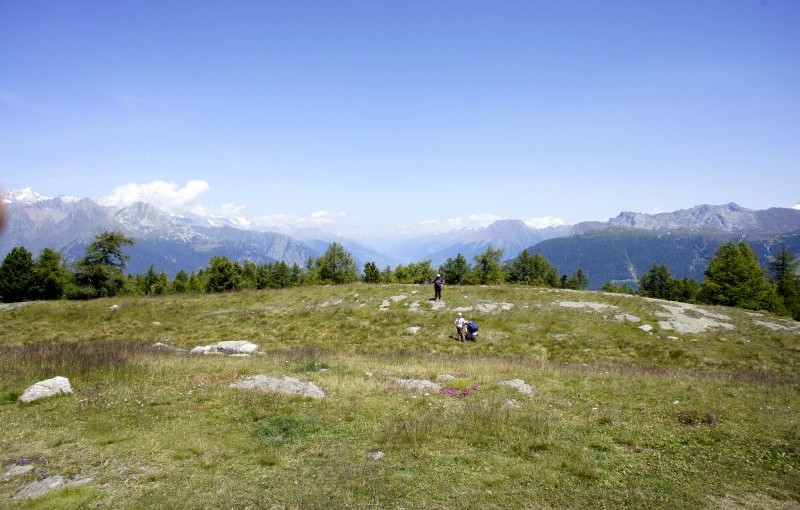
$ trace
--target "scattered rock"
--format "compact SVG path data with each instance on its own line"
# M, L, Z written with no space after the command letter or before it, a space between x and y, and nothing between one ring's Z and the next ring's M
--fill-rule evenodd
M60 376L38 382L27 388L18 399L23 402L31 402L39 399L53 396L64 393L72 393L72 389L67 378Z
M425 380L391 378L392 381L405 388L413 390L439 392L441 389L441 385L431 381Z
M484 313L491 312L498 310L507 311L513 309L514 304L510 303L501 302L503 303L488 302L490 303L481 303L477 305L477 310Z
M532 395L534 391L533 387L532 387L520 379L513 379L515 380L503 381L499 384L509 386L515 389L524 395L528 396Z
M421 327L417 326L413 326L405 329L405 332L412 335L416 335L421 329Z
M773 331L800 332L800 323L796 322L789 324L781 324L773 322L758 320L754 320L753 323L757 325L762 326Z
M653 332L654 327L648 324L644 324L637 329L639 329L647 333Z
M27 301L22 301L24 302L8 303L0 303L0 311L9 311L20 307L29 305L29 304L33 302Z
M185 354L189 352L187 349L175 347L161 342L156 342L158 343L153 344L152 348L157 351L169 352L179 354Z
M605 303L596 302L576 301L559 301L555 303L562 307L571 308L587 308L591 309L595 311L601 311L614 309L618 308L616 306Z
M300 395L313 398L325 398L325 393L317 386L311 382L306 382L290 377L276 378L263 375L257 375L232 383L229 387L240 389L250 389L267 393L277 393L295 395Z
M370 452L369 455L370 458L375 461L380 460L386 457L385 453L381 451L376 451L374 452Z
M243 340L238 340L236 341L223 341L216 343L218 344L203 346L197 346L190 351L190 354L200 354L204 355L215 354L226 354L230 355L239 354L250 354L258 352L258 346L251 342Z
M636 323L641 322L640 318L636 316L631 314L624 313L622 314L618 314L614 316L615 320L619 321L620 322L632 322Z
M407 296L403 295L394 295L396 296L391 296L389 299L394 302L398 302L407 299Z
M108 310L112 312L116 312L120 310L120 306L116 304L109 306Z
M465 307L458 307L453 309L454 312L470 312L474 310L474 308L469 306Z
M93 478L75 478L71 480L65 480L61 475L54 475L29 484L12 498L16 500L31 499L39 497L50 491L63 487L72 487L85 485L91 482Z
M448 374L441 374L437 376L436 381L436 382L441 383L453 380L457 379L456 378L455 376Z
M445 303L442 299L438 301L432 301L431 304L431 309L434 310L438 310L445 309L446 307Z
M33 471L34 466L30 464L24 465L20 465L14 464L3 473L3 479L7 480L13 478L21 476Z

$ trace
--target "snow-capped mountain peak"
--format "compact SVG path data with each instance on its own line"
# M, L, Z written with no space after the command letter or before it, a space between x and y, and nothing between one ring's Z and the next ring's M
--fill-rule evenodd
M46 197L38 193L31 187L25 187L27 188L12 190L4 195L3 200L4 203L12 203L14 202L26 204L32 204L50 199L50 197Z

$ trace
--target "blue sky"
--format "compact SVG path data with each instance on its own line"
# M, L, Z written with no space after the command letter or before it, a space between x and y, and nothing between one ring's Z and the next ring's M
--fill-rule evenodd
M84 196L117 205L143 198L169 210L245 216L257 223L314 226L362 237L443 230L507 218L523 219L534 225L608 219L623 210L650 213L732 202L754 209L792 206L800 201L800 0L575 0L221 1L183 0L121 2L91 1L0 0L0 185L7 190L31 186L44 195Z

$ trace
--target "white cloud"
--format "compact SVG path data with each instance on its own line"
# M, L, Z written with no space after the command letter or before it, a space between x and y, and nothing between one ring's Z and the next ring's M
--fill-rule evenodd
M550 227L566 225L568 223L563 218L546 216L544 217L533 217L528 219L524 219L523 222L529 227L538 229Z
M800 210L800 203L797 204L792 207L793 209L797 209Z
M211 212L199 203L201 197L210 190L209 184L201 180L191 180L181 187L177 184L164 181L155 181L148 183L128 183L113 190L110 195L101 198L97 201L104 206L125 207L137 202L144 202L149 203L165 211L172 213L179 213L197 210ZM225 204L229 210L236 209L235 205ZM236 210L241 211L243 205Z

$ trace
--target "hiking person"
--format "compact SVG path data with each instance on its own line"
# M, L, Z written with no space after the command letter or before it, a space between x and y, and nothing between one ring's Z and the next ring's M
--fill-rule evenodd
M437 274L433 282L435 294L434 301L441 301L441 291L444 281L440 274Z
M456 320L455 319L455 324L457 333L457 337L458 341L465 342L466 322L462 316L460 311Z
M476 323L470 320L465 320L462 330L464 334L465 339L469 341L476 341L477 339L479 326Z

